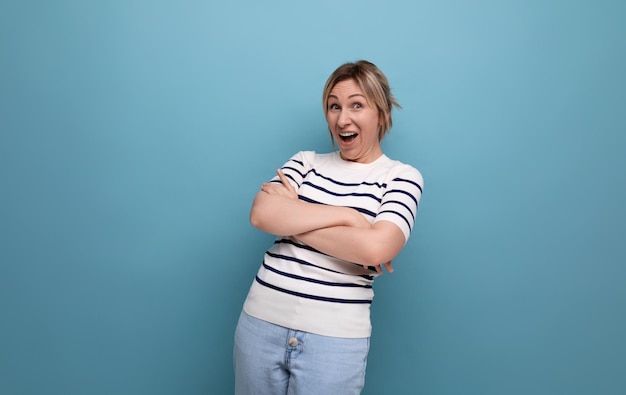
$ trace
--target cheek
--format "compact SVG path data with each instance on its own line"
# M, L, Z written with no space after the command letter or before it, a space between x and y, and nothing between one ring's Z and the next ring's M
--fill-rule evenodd
M334 124L336 119L336 117L329 113L327 114L326 115L326 120L329 125Z
M381 121L378 116L377 114L373 114L369 117L368 122L368 124L372 126L371 127L377 131L381 125Z

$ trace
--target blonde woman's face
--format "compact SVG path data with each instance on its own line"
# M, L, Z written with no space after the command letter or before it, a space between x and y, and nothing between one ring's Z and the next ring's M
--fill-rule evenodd
M382 156L378 134L380 126L379 117L377 109L369 104L365 95L354 80L344 80L336 84L332 89L328 98L328 107L326 111L326 119L332 136L338 146L343 159L361 163L370 163Z

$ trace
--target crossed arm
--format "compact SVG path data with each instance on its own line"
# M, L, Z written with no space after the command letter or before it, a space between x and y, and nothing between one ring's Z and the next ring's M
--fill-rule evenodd
M351 208L316 204L300 201L296 191L279 169L277 173L282 183L265 183L255 197L250 215L252 225L266 232L283 236L293 236L316 249L337 258L367 266L374 266L378 272L382 274L381 265L385 266L389 272L393 271L391 261L401 250L405 242L404 234L396 225L388 221L381 221L371 224L357 211Z

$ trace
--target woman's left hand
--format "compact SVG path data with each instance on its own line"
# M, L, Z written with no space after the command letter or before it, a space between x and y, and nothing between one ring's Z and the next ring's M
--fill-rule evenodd
M281 195L293 199L298 199L298 195L296 191L290 183L287 178L284 174L280 168L276 171L281 183L281 184L274 182L270 182L262 184L261 190L269 194Z

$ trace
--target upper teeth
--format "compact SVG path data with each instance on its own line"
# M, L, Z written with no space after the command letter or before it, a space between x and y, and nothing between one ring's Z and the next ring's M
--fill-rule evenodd
M356 133L340 133L340 136L343 137L348 137L356 135Z

